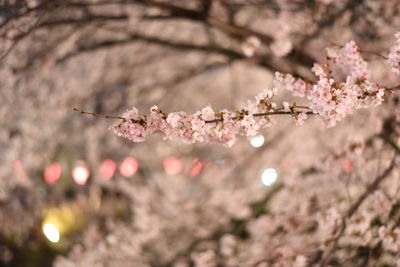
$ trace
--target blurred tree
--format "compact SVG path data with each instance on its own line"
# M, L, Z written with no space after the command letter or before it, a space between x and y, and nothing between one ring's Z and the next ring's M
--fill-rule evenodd
M0 265L13 266L249 266L399 266L400 234L399 192L400 110L398 95L399 44L394 34L400 30L400 6L397 0L296 0L274 1L252 0L95 0L63 1L33 0L29 1L3 0L0 4L0 152ZM329 74L336 79L331 88L348 81L348 77L369 77L353 81L364 95L349 103L352 107L364 99L385 100L379 107L359 110L328 130L311 117L303 126L295 126L286 116L276 117L277 124L263 132L265 143L252 147L246 138L240 138L232 148L208 144L184 144L179 141L167 142L149 136L146 142L138 144L119 138L105 130L113 122L83 116L70 110L72 106L102 114L119 114L133 106L142 112L154 105L167 114L184 109L189 115L211 103L213 111L206 109L202 115L217 116L225 108L239 111L246 106L245 101L264 89L278 88L274 72L319 85ZM307 100L324 110L323 102L291 96L290 92L280 89L274 99L280 112L295 116L292 103L308 105ZM362 53L338 53L359 67L349 71L328 62L324 51L343 51L352 39ZM329 68L312 69L315 62L330 63ZM365 68L369 72L359 76L353 73Z

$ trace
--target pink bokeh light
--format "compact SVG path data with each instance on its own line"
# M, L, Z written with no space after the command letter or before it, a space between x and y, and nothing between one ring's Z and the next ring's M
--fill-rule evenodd
M99 170L99 174L101 178L106 179L110 179L114 176L116 168L116 164L113 160L109 159L106 159L101 165Z
M138 162L135 158L131 157L127 157L120 163L119 168L119 172L125 177L132 177L137 171L139 166Z
M44 174L44 179L46 183L50 185L53 184L60 179L62 171L61 165L59 163L55 162L56 163L53 163L45 169Z
M177 175L182 172L183 168L183 165L182 160L178 159L174 157L167 157L163 162L163 166L165 170L166 173L172 175Z

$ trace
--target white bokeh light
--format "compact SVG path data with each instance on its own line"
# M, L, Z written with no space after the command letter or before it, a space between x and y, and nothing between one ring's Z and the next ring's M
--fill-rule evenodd
M84 185L87 181L90 175L90 173L87 167L82 166L78 166L74 168L72 172L72 175L75 182L80 185Z
M43 232L46 237L50 242L54 243L58 243L60 239L60 234L56 226L52 224L45 224L43 227Z
M263 170L262 169L261 177L261 181L263 185L267 186L271 186L277 179L278 175L276 170L272 168L268 168Z
M256 147L256 148L261 147L264 143L265 140L263 135L259 134L261 135L257 135L249 138L249 139L251 146Z

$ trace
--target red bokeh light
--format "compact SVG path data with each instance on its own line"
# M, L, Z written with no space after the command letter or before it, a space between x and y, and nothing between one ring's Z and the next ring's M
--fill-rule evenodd
M135 158L131 157L127 157L120 163L119 167L119 171L121 174L122 175L126 177L132 177L137 171L139 166L138 162Z
M77 166L72 170L72 175L75 182L80 185L84 185L87 181L90 175L90 172L87 166L82 162L78 162Z
M116 167L116 165L114 161L110 159L106 159L101 165L99 170L99 174L101 178L106 179L111 179L115 173Z
M190 176L195 176L199 174L204 166L204 162L203 164L198 158L196 158L193 160L193 164L191 169L189 173Z
M44 174L44 179L47 184L53 184L58 180L60 179L62 170L61 169L61 165L58 163L53 163L45 169Z
M174 157L167 157L163 162L163 166L167 174L176 175L177 175L182 172L183 168L183 164L181 160Z

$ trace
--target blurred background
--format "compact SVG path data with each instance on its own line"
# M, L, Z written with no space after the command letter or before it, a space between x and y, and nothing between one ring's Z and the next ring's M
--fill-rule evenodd
M326 129L315 119L309 119L303 127L296 126L288 117L276 117L276 125L251 138L242 138L231 148L218 145L162 141L157 135L142 143L133 143L115 135L108 128L118 121L91 117L72 111L71 107L109 115L119 115L134 106L145 114L153 104L166 112L183 110L192 113L211 103L214 109L241 109L247 101L263 89L271 88L273 72L280 71L311 79L312 62L324 60L324 47L354 39L366 51L380 52L388 49L400 24L400 9L398 1L304 0L291 1L231 0L156 1L148 0L78 0L64 1L32 0L26 1L2 0L0 9L0 266L193 266L262 266L266 254L283 262L281 266L298 266L307 253L300 248L307 244L310 251L318 251L320 239L312 220L305 222L291 217L302 212L301 204L318 202L322 210L341 201L345 204L368 183L368 173L376 173L389 159L392 151L381 142L363 143L371 136L381 131L384 120L399 111L397 101L390 100L380 108L359 111L332 129ZM390 87L400 83L376 54L368 54L374 79ZM369 156L361 161L348 148L370 147ZM278 103L294 98L283 92L274 100ZM356 180L352 180L346 175L361 166ZM301 225L310 230L306 236L298 229ZM353 184L352 192L345 192L344 185Z

